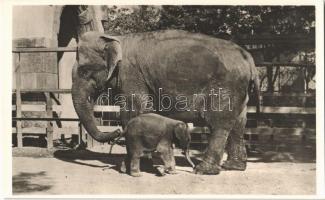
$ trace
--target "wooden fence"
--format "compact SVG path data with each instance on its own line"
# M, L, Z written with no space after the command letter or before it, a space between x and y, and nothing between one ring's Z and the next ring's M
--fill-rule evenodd
M62 134L68 137L72 135L79 135L79 143L82 139L86 139L89 143L93 143L92 139L88 135L85 131L83 127L79 122L79 118L63 118L53 117L53 113L58 113L64 109L64 105L53 105L49 93L56 93L58 94L63 93L70 93L70 90L60 89L56 89L54 90L28 90L20 91L20 93L24 93L43 92L46 98L46 103L41 105L29 104L22 104L18 94L18 90L14 91L16 94L16 105L12 105L12 111L16 111L16 117L13 117L13 120L16 121L16 127L12 127L12 133L17 134L17 147L23 147L22 139L24 134L45 134L47 139L47 147L52 149L53 145L53 139L58 139ZM21 121L47 121L47 128L37 127L30 127L22 128ZM94 105L94 112L119 112L121 107L115 106L104 106ZM22 112L41 112L46 113L46 117L37 118L35 117L21 117ZM56 122L60 122L63 121L74 121L80 125L77 127L59 127ZM106 132L111 131L118 129L122 130L120 126L98 126L99 130Z
M23 147L23 134L45 134L47 139L47 148L53 148L53 139L59 138L61 134L68 135L76 134L79 135L79 140L87 140L88 145L91 146L95 144L92 138L88 136L80 123L78 128L74 127L59 127L53 122L60 121L74 121L79 124L79 119L75 118L61 118L53 117L53 113L59 112L63 109L63 105L53 105L51 97L51 93L56 94L69 94L71 91L67 89L50 89L52 90L36 89L30 90L24 89L20 89L21 83L20 64L18 61L18 66L16 66L16 89L12 92L16 94L16 100L15 105L12 106L12 110L16 113L16 117L13 117L13 121L16 121L16 125L13 129L12 132L17 135L17 147ZM254 135L269 140L276 141L275 136L279 140L283 140L283 138L292 138L296 141L301 140L315 140L315 127L308 128L304 125L301 127L290 128L268 127L257 123L261 120L273 121L270 118L271 115L297 115L302 116L306 115L315 117L316 110L315 107L288 107L262 106L259 118L254 117L255 111L255 106L249 106L248 113L249 118L257 121L256 127L250 127L246 129L246 138L249 142ZM12 53L51 52L72 52L76 51L76 48L72 48L14 48ZM21 93L44 93L46 101L43 105L23 104L21 98ZM302 98L314 97L314 94L302 93L285 94L277 93L263 93L261 97L304 97ZM47 121L47 128L42 128L35 127L23 128L22 125L22 120L35 121ZM121 108L114 106L101 106L97 105L93 108L95 112L111 112L118 113ZM257 67L273 67L282 66L305 67L301 65L289 63L257 63ZM38 118L21 117L23 112L39 112L46 113L46 117ZM209 134L207 127L193 127L192 132L194 134ZM102 131L111 131L122 127L118 126L99 126L98 128ZM200 143L205 142L200 139L198 142ZM192 142L197 143L197 141Z

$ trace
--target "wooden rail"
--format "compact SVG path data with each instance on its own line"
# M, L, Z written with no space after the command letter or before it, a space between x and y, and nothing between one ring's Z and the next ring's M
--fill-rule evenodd
M25 104L21 105L21 111L27 111L42 112L46 111L46 109L47 105L43 104ZM103 106L99 105L95 105L94 107L94 111L97 112L120 112L120 107L118 106L105 105ZM60 105L53 105L52 107L52 111L59 112L63 110L64 108L64 106ZM13 105L12 104L12 109L13 111L17 109L17 106Z
M66 93L69 94L71 93L71 89L20 89L20 93L47 93L45 92L51 93L66 94ZM17 89L13 89L12 92L15 93L17 92Z
M255 66L258 67L315 67L315 65L314 64L302 63L282 63L262 62L260 63L255 63Z
M266 106L262 106L261 109L261 113L276 114L288 114L286 113L295 114L316 114L316 109L313 107L278 107ZM45 112L46 110L46 105L25 104L21 106L21 112L33 111L36 112ZM97 112L120 112L120 107L118 106L111 106L107 105L103 106L95 105L94 107L94 111ZM53 105L52 111L58 112L63 111L64 107L60 105ZM248 108L247 112L250 113L256 113L256 107L254 106L248 106ZM13 105L11 110L15 111L17 108L17 106Z
M12 52L15 53L32 53L49 52L75 52L77 51L77 47L55 47L39 48L37 47L33 48L23 48L17 47L19 48L13 48Z

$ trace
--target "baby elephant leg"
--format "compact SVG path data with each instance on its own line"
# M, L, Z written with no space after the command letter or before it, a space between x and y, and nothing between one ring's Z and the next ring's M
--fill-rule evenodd
M167 148L160 152L161 154L160 156L164 163L165 172L171 174L176 174L175 164L175 160L173 150L172 148Z
M140 169L140 160L141 154L139 153L133 153L130 157L131 161L130 159L130 175L134 177L139 177L141 176Z
M125 156L125 158L122 162L121 164L120 171L122 173L127 173L127 171L128 171L126 166L128 166L129 161L128 156Z

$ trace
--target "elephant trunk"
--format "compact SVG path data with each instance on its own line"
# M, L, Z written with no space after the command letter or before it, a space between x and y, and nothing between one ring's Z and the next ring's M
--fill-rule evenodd
M185 149L187 150L184 150L183 154L185 154L185 157L187 161L191 166L194 170L195 166L195 164L193 162L190 157L189 149Z
M92 137L94 139L99 142L107 142L119 136L120 134L120 130L118 130L111 132L106 132L104 133L100 131L97 127L95 123L95 119L93 111L93 104L88 101L90 100L88 100L90 96L94 90L94 86L95 82L94 81L90 81L84 80L85 79L78 77L80 78L76 78L73 80L72 91L72 98L75 109L80 121L86 130Z

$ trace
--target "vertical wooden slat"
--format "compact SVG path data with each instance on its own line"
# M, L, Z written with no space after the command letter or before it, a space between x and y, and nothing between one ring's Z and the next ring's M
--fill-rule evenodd
M79 144L80 144L84 145L87 140L87 134L82 124L79 122L79 134L80 132L79 140Z
M84 133L82 126L82 124L80 123L78 124L79 130L79 141L78 141L80 145L83 141L83 137Z
M22 114L21 113L21 80L20 57L20 53L18 53L18 62L16 70L16 116L17 118L21 118ZM22 123L19 119L16 123L17 135L17 146L19 147L23 147L23 143L22 128Z
M274 85L272 84L273 76L273 66L267 66L267 90L269 93L273 93L274 91Z
M47 148L53 148L53 128L52 123L53 122L49 121L47 123L46 135L47 133ZM50 95L51 94L47 92L45 93L46 101L46 109L48 119L53 117L53 110L52 101Z
M86 137L87 143L87 148L92 148L93 146L93 140L91 136L90 136L88 132L87 131ZM86 132L86 131L82 125L83 132Z

